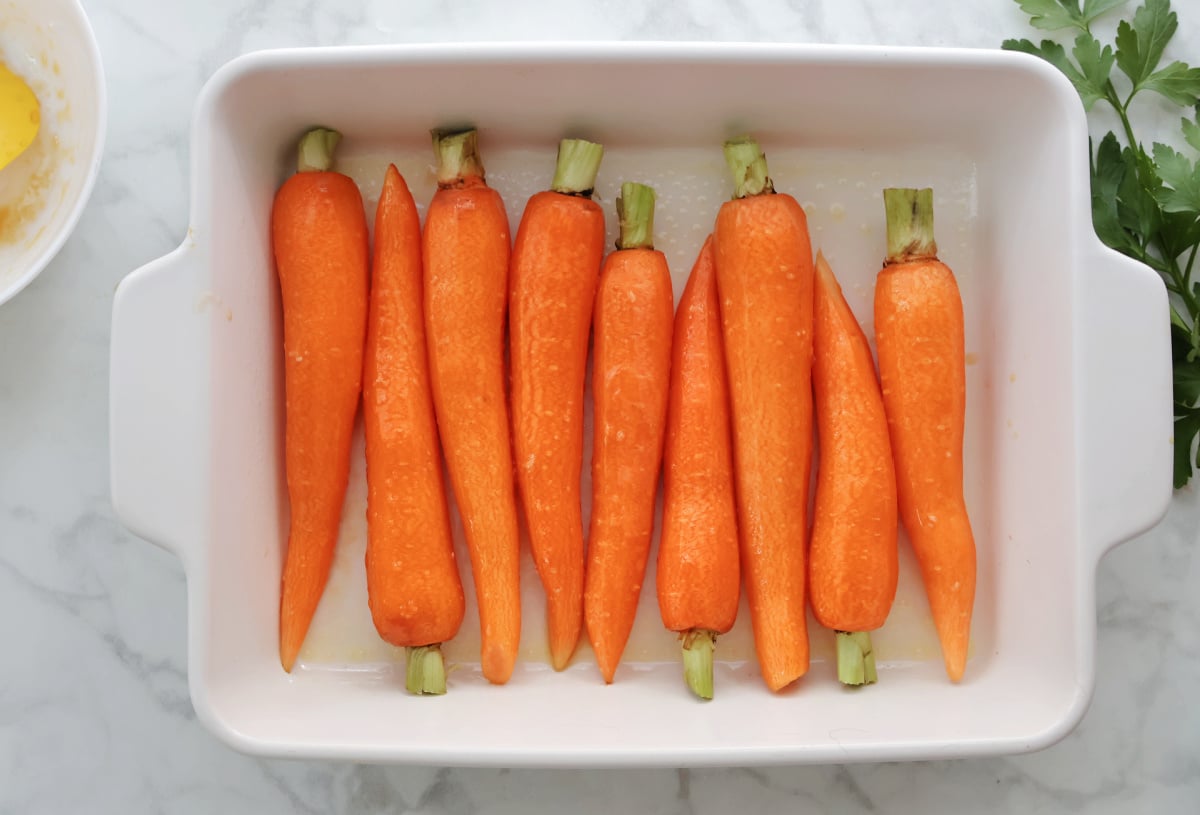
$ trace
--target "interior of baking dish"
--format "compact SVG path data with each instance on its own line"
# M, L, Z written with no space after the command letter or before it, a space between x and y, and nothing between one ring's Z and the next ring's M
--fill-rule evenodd
M198 110L194 148L193 237L209 271L209 414L210 456L203 546L188 560L193 696L203 718L243 749L448 763L690 763L948 755L1031 747L1065 731L1087 700L1091 655L1091 560L1082 556L1076 513L1073 291L1087 209L1086 170L1071 96L1032 62L966 55L840 50L691 52L684 48L625 59L566 48L533 53L430 49L282 54L239 61L214 78ZM316 123L343 131L339 168L357 178L372 215L386 163L396 162L423 209L434 189L429 128L469 122L478 126L490 184L503 193L514 230L528 195L549 183L558 138L579 135L606 145L597 192L615 239L614 197L621 180L640 180L658 189L657 237L672 266L676 297L730 184L719 146L724 138L747 132L764 146L777 189L794 194L809 214L813 245L824 250L869 335L873 279L884 253L883 186L933 186L940 255L956 270L964 299L968 381L965 488L980 557L971 662L961 686L948 683L907 542L902 540L902 576L892 619L874 637L881 681L868 689L847 690L836 682L831 633L812 623L812 670L795 688L773 696L759 680L745 608L734 630L718 641L715 702L699 704L682 684L676 638L661 627L653 586L653 554L636 626L615 684L604 686L584 644L569 670L557 674L547 666L541 587L525 550L522 662L508 687L490 687L478 672L476 611L470 601L461 635L445 649L453 670L445 698L414 698L403 691L403 654L378 640L366 609L363 567L365 488L359 442L334 573L295 673L285 675L276 656L279 580L288 519L282 467L282 386L279 308L267 228L273 193L292 166L295 139ZM465 551L460 559L470 599L470 574Z

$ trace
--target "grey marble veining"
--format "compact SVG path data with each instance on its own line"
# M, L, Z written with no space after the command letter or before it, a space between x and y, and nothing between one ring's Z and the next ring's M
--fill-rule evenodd
M475 813L628 812L691 815L790 812L1200 812L1200 604L1200 496L1191 488L1176 495L1166 520L1152 532L1111 552L1098 568L1097 681L1093 705L1079 728L1054 748L1022 757L918 764L686 771L489 771L375 767L247 759L226 749L198 725L188 700L185 669L185 583L178 561L121 530L107 502L107 352L112 291L127 272L175 247L187 229L188 129L193 102L204 80L226 60L252 49L290 45L526 39L684 39L995 46L1006 36L1038 36L1010 0L871 2L867 0L689 0L673 3L616 0L405 2L390 0L219 0L188 4L150 0L85 0L104 53L110 97L110 128L105 163L92 201L71 241L50 268L25 292L0 311L0 788L0 813ZM1200 39L1200 7L1176 2L1182 18L1173 53L1195 61ZM1148 99L1142 114L1161 127L1173 127L1175 112Z

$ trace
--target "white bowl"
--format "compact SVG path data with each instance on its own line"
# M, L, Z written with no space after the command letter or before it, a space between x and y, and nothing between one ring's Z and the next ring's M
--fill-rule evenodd
M1074 90L1058 71L1038 59L1004 52L819 46L601 43L423 46L284 51L244 57L219 71L201 95L193 124L191 227L181 248L129 275L115 297L111 352L112 491L117 515L134 532L178 552L188 575L189 685L199 719L229 743L252 753L444 765L673 766L916 759L1026 751L1062 738L1083 715L1094 680L1095 566L1102 552L1161 518L1170 495L1171 375L1165 288L1152 270L1102 246L1091 225L1085 116ZM514 227L530 192L549 183L558 138L568 132L598 139L607 147L596 189L612 232L618 182L637 178L660 191L655 239L671 261L677 292L730 184L719 147L723 138L748 130L761 138L778 189L794 193L809 211L814 244L824 249L869 334L872 286L884 251L882 186L934 186L940 251L959 275L967 321L967 414L965 491L980 548L973 655L961 686L948 682L907 543L896 607L873 641L881 664L879 685L855 693L838 686L831 658L833 634L812 626L813 666L797 688L772 696L758 675L745 613L717 646L716 701L698 704L683 685L675 636L663 629L656 606L652 555L636 627L615 684L605 687L584 645L573 668L556 675L546 664L542 590L525 554L522 658L509 686L490 687L479 672L475 605L446 655L457 666L447 697L426 700L405 694L397 655L374 634L365 602L362 457L357 453L337 561L297 671L286 675L278 660L279 578L287 530L281 423L283 413L279 303L267 229L273 194L293 165L296 137L316 122L344 130L337 166L359 180L372 213L386 161L396 161L422 203L433 193L428 128L469 119L479 126L491 183L503 194Z
M0 60L29 84L41 104L41 128L33 145L0 173L0 305L6 302L27 286L53 259L73 230L93 189L102 155L106 124L106 95L100 52L82 5L76 0L0 0Z

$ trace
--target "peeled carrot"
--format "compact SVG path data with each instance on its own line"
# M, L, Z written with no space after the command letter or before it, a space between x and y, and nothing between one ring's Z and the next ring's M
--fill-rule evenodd
M604 246L604 219L602 209L590 199L603 150L599 144L569 139L561 141L552 189L534 194L527 204L516 235L511 266L510 312L513 439L518 479L533 555L547 598L547 618L551 659L556 671L566 667L576 647L583 621L584 553L580 483L583 436L583 395L592 311Z
M592 473L593 496L585 580L584 610L587 629L605 683L611 683L633 626L652 538L659 472L662 459L669 385L674 297L666 256L653 248L654 190L646 185L624 182L617 204L620 231L616 252L609 254L602 268L595 302L593 353L594 434Z
M774 192L763 153L752 139L727 141L724 154L735 178L735 197L721 206L715 227L714 246L731 404L742 565L760 667L767 686L777 692L805 674L809 665L805 591L805 554L807 499L812 449L812 395L813 261L805 213L793 197Z
M465 614L465 601L453 547L429 379L423 315L421 237L418 211L404 179L393 165L388 167L376 214L363 396L368 488L366 572L369 605L376 630L387 643L408 648L408 688L412 693L437 694L446 692L445 673L440 644L456 635Z
M711 236L706 240L688 279L675 317L664 460L664 491L663 524L657 562L657 589L660 612L666 628L681 634L686 682L696 695L707 700L713 697L713 657L716 635L728 632L737 617L740 575L727 383Z
M966 666L976 581L976 550L963 493L963 444L965 405L964 317L960 294L952 270L938 260L933 233L932 189L884 189L888 254L875 288L875 326L880 378L895 462L900 516L916 553L949 678L956 682L962 679Z
M884 625L896 593L898 574L896 482L886 416L870 346L823 254L816 253L813 384L820 449L809 566L809 588L814 615L821 624L836 631L839 679L846 684L862 685L878 680L869 632Z
M290 505L290 530L282 580L280 615L280 660L286 672L292 669L326 585L334 553L349 470L352 431L360 399L368 305L368 234L362 198L353 179L330 170L338 133L318 128L305 135L299 145L299 172L288 179L276 193L271 218L271 236L282 300L285 404L285 472Z
M425 314L434 402L452 485L462 519L474 577L481 624L481 659L484 676L499 685L509 680L518 654L521 622L519 560L519 537L505 381L504 344L510 241L507 215L500 194L486 186L474 129L453 133L434 132L439 188L429 207L423 237L425 273Z

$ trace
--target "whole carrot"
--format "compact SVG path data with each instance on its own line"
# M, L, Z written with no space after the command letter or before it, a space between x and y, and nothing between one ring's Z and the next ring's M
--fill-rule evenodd
M963 442L965 407L964 319L960 294L952 270L938 260L933 233L932 189L884 189L888 255L875 287L875 332L881 385L895 463L900 517L915 549L950 680L958 682L965 672L976 581L976 551L963 493Z
M429 207L423 237L425 278L425 314L434 402L450 477L463 523L474 576L481 626L482 673L493 683L507 683L514 668L520 641L519 537L505 381L504 344L510 242L507 216L501 196L484 182L484 170L477 151L477 133L473 130L434 133L434 147L438 157L438 189Z
M896 593L898 575L896 482L887 422L870 346L823 254L816 253L813 384L820 451L809 564L809 586L813 611L818 621L837 632L838 677L844 684L875 683L877 674L869 632L884 625Z
M584 610L588 634L605 683L611 683L633 626L653 532L656 494L663 451L671 359L673 296L670 273L665 256L653 248L654 190L647 186L626 181L617 202L620 231L616 252L609 254L601 271L595 306L593 354L594 433L592 473L593 496L585 584Z
M333 152L340 136L332 130L316 129L305 135L299 145L299 171L284 183L275 196L271 220L272 246L280 285L283 320L285 411L285 470L290 506L290 528L282 581L280 616L280 658L285 671L291 671L329 577L348 477L352 431L361 393L363 353L368 311L368 233L361 193L351 178L331 171Z
M376 629L385 642L408 648L407 688L415 694L441 694L447 689L440 644L456 635L464 616L465 602L453 546L430 389L423 314L421 233L418 213L410 191L394 164L388 168L376 213L363 392L367 484L368 488L366 574L369 606Z
M731 629L738 611L740 575L727 384L711 236L706 240L687 281L675 317L664 460L663 524L657 562L657 589L660 612L666 628L681 634L686 682L696 695L707 700L713 697L713 654L716 636Z
M577 645L583 614L584 558L580 482L583 435L583 396L592 309L603 252L605 226L602 210L590 197L602 155L601 145L569 139L561 141L552 188L530 197L521 220L513 248L510 305L513 440L517 474L533 555L547 598L547 618L552 665L557 671L566 667Z
M731 404L742 564L759 661L766 684L775 692L807 673L809 662L805 593L805 553L807 498L812 448L812 388L813 262L805 213L792 196L775 193L762 152L752 139L726 142L725 156L735 178L735 198L722 204L716 222L714 245Z

